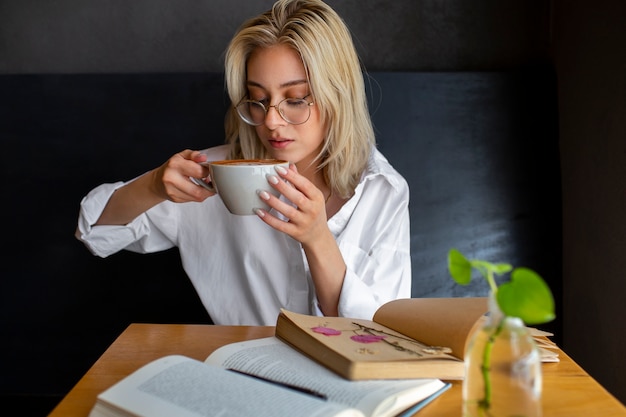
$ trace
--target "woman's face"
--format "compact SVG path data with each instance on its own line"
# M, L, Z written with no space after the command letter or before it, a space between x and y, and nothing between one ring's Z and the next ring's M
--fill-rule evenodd
M267 106L276 105L286 98L305 98L309 103L313 100L302 61L297 52L285 45L277 45L267 48L259 48L250 55L247 64L247 86L249 98L260 102ZM275 159L287 160L296 164L299 170L305 170L319 153L323 145L325 130L320 121L320 114L316 104L309 106L311 113L309 118L304 124L294 125L286 122L280 115L275 107L268 108L264 124L256 127L257 134L265 147Z

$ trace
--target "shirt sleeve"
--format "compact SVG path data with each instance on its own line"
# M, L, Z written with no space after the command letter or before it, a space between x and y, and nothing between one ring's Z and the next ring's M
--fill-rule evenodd
M408 205L409 201L408 184L399 176L393 186L383 176L379 176L365 185L357 206L350 219L346 232L337 240L347 266L339 302L339 312L340 316L371 319L378 308L383 304L396 298L410 298L411 294L410 225Z
M126 225L103 225L93 226L100 216L112 194L126 183L119 182L99 185L81 200L77 228L75 234L76 238L84 243L91 253L104 258L123 249L141 253L155 252L168 249L174 246L173 240L155 227L149 216L157 218L167 218L174 219L170 212L166 214L168 202L162 203L142 214Z
M125 181L107 184L103 184L95 188L81 201L77 228L75 234L76 238L84 243L93 254L104 258L123 249L141 253L150 253L169 249L177 244L177 229L179 222L180 211L177 203L166 201L158 204L142 214L126 225L105 225L93 226L100 216L112 194L119 188L125 185ZM230 145L221 145L202 150L209 160L217 160L226 158Z

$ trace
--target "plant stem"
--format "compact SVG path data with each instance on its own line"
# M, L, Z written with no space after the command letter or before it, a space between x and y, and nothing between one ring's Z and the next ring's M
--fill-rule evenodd
M495 281L494 272L495 265L488 262L474 259L470 261L470 265L477 270L484 276L488 283L492 292L495 294L498 288Z
M479 401L479 408L486 410L490 409L492 398L491 369L491 355L496 339L503 330L505 318L502 317L494 331L489 336L483 352L483 359L481 368L484 384L484 395L483 399Z
M494 296L496 295L498 288L495 281L494 274L493 270L489 269L487 271L487 280L489 284L491 290Z

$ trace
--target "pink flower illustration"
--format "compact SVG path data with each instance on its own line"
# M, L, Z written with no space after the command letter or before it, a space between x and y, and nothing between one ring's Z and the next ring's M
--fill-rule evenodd
M386 336L368 335L353 335L355 336L351 336L351 340L361 343L375 343L385 339Z
M328 336L336 336L341 334L341 331L326 327L318 327L320 326L312 328L314 332L322 334Z

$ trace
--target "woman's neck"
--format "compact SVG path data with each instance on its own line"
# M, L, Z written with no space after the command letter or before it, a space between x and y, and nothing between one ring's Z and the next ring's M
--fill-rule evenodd
M323 170L318 168L316 163L310 164L312 163L299 163L295 165L297 166L298 172L314 184L317 188L321 190L325 197L326 198L331 194L331 190L328 183L327 184Z

